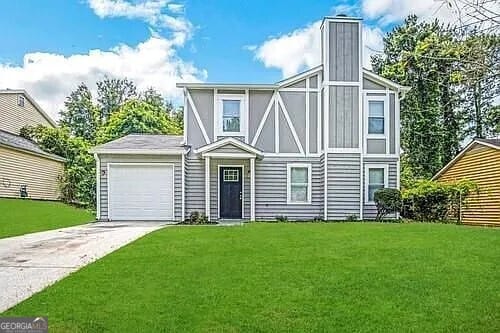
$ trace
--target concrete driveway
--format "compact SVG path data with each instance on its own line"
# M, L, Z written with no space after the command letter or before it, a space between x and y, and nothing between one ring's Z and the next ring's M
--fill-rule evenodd
M165 226L165 223L147 222L119 223L102 222L24 235L0 240L0 312L4 311L84 266L110 253L142 236Z

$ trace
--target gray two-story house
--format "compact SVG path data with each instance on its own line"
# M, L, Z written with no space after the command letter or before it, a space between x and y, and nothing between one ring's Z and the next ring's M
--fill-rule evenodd
M185 95L184 136L131 135L97 147L93 150L97 159L98 220L183 220L196 210L214 220L269 220L281 215L293 220L306 220L317 218L328 220L343 220L347 218L366 219L374 218L376 213L373 197L375 189L386 187L399 188L400 149L399 112L400 100L408 89L362 68L362 23L360 19L343 17L326 17L321 27L321 65L274 84L236 84L178 83Z

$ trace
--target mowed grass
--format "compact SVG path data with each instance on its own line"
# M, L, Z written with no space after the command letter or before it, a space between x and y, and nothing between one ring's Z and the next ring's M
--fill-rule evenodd
M67 227L93 221L95 218L91 212L58 202L0 198L0 238L15 236L35 232Z
M90 265L3 314L7 316L48 315L50 332L326 332L500 332L499 264L500 260L500 230L449 225L410 224L346 223L261 224L257 223L238 227L170 227L151 234Z

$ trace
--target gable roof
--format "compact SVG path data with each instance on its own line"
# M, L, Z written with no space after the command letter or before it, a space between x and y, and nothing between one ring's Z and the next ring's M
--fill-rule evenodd
M205 83L201 82L189 83L177 83L175 87L180 88L205 89L241 89L264 90L272 90L282 88L283 86L290 85L319 72L323 69L323 65L319 65L296 74L272 84L262 84L240 83ZM377 83L386 87L391 88L404 93L410 90L411 87L401 85L383 77L363 67L363 76Z
M410 87L401 85L395 82L385 78L377 74L372 71L365 68L363 68L363 75L367 78L380 84L381 85L391 88L395 89L404 93L408 91L412 88Z
M233 145L247 153L251 154L255 156L263 156L263 152L260 150L246 143L232 137L226 137L226 138L219 140L201 147L195 150L195 153L199 153L204 154L226 145Z
M162 154L167 155L183 154L188 151L183 141L183 136L171 135L138 134L137 134L131 134L112 141L95 147L90 150L91 153L104 154L145 154L158 155Z
M53 127L57 127L56 123L41 107L27 92L26 90L22 89L0 89L0 94L22 94L34 107Z
M66 159L60 156L46 152L40 148L37 144L30 140L14 134L1 130L0 131L0 146L11 148L33 154L39 156L58 161L64 162Z
M446 171L451 167L468 151L476 144L482 145L488 147L495 149L500 150L500 139L489 139L475 138L456 156L439 171L432 178L432 180L436 180L438 178Z

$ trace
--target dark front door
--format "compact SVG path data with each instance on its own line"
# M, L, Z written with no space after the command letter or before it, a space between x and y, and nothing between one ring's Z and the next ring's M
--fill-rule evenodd
M220 185L220 191L219 195L220 205L220 218L231 218L238 219L242 218L242 167L220 167L220 173L219 177Z

